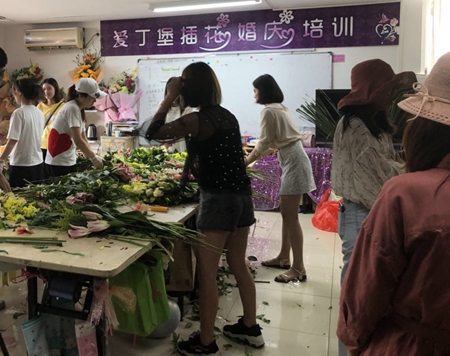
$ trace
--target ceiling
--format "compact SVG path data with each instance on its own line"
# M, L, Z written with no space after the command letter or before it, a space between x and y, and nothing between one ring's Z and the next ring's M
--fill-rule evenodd
M201 11L197 10L190 13L172 12L165 14L152 12L149 8L149 4L174 2L174 0L61 0L57 1L53 0L18 0L14 1L8 1L6 6L0 4L0 16L5 18L0 24L22 24L79 22L105 20L158 17L217 12L222 11L219 9L207 10ZM236 11L292 9L326 6L336 6L375 3L391 2L393 0L262 0L261 4L250 6L244 6L233 8L226 8L228 12ZM188 4L190 0L179 1L179 2Z

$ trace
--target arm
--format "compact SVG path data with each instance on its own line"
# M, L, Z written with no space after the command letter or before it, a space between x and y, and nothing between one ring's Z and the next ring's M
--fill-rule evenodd
M260 138L258 143L247 158L246 157L245 163L247 166L272 152L270 145L274 138L275 134L275 118L273 114L268 110L264 109L261 113L260 134Z
M95 154L91 149L89 144L88 143L83 137L80 127L70 127L72 138L77 148L82 151L83 154L88 158L92 158L96 155Z
M88 142L84 130L83 133L80 127L71 127L70 130L71 130L72 138L77 148L81 150L85 156L91 160L95 168L101 168L103 165L102 158L98 156L92 151Z
M380 321L388 311L393 297L397 290L401 276L407 265L407 260L404 250L404 235L401 198L397 195L401 181L394 185L391 180L383 189L377 201L363 224L357 240L342 289L340 303L340 310L338 322L337 335L347 348L351 355L359 355L368 345L372 336Z
M198 115L195 113L188 114L179 119L165 125L165 121L167 113L170 109L174 100L180 95L183 80L179 77L171 81L168 85L167 90L167 94L161 103L153 118L149 127L148 128L145 136L147 140L166 140L171 139L171 140L180 138L190 134L195 137L197 135L199 127L198 120Z
M3 152L0 157L0 162L2 161L4 162L9 156L11 152L14 148L18 141L19 140L9 139L8 140L8 141Z

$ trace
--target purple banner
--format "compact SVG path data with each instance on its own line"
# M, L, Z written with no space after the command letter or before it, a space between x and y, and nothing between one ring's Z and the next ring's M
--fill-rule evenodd
M205 53L276 50L290 50L308 48L398 45L399 41L398 29L399 25L400 3L391 3L298 10L230 12L185 16L105 21L101 21L101 34L102 56L148 55Z

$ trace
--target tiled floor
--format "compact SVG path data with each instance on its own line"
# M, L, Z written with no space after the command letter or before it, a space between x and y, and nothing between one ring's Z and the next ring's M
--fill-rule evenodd
M325 232L315 229L311 224L312 214L298 214L304 231L305 241L304 253L308 279L307 283L289 284L281 284L273 282L274 275L283 271L261 267L259 261L277 254L281 241L281 218L278 212L257 212L257 225L253 237L249 240L248 255L256 256L259 262L252 262L257 271L256 281L270 281L270 283L256 283L258 314L264 314L264 318L270 320L270 324L260 321L266 344L262 350L253 350L229 341L220 335L217 342L221 347L221 355L271 355L334 356L338 354L335 327L337 319L340 288L339 283L342 261L340 249L340 240L337 234ZM20 326L25 319L24 315L17 320L13 319L14 311L25 311L25 301L26 285L22 283L8 287L0 288L0 299L6 299L7 310L0 312L0 330L6 330L3 334L6 338L15 337L20 341L18 346L10 348L11 356L25 356L26 352L23 343ZM110 340L111 356L171 355L173 351L171 337L159 340L139 339L134 346L132 336L116 332ZM219 329L229 320L234 322L242 312L237 288L228 295L221 298L216 325ZM198 323L194 322L192 327L186 328L188 321L186 317L176 331L182 338L187 339L190 333L198 329ZM226 351L222 346L226 344L232 344Z

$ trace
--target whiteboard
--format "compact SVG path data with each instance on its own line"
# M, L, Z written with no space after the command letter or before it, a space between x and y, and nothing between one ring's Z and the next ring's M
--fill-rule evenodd
M315 89L331 89L332 81L332 69L331 52L317 53L262 53L230 54L195 57L158 57L138 60L138 85L144 91L139 103L139 118L140 124L152 117L163 99L165 86L168 79L173 76L181 76L183 69L191 63L199 61L205 62L212 67L218 78L221 87L223 100L221 105L234 114L239 121L241 134L255 137L259 136L260 113L264 106L255 103L252 82L259 76L263 74L269 74L273 76L282 90L285 98L283 104L288 107L296 120L299 128L313 126L311 123L301 120L295 110L304 102L315 98Z

